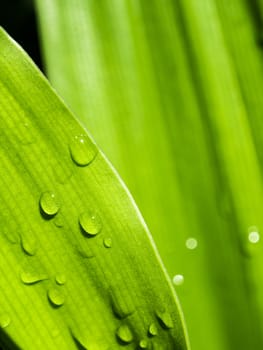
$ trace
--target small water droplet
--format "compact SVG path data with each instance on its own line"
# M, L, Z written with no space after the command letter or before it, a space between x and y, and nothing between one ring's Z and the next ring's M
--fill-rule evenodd
M62 213L58 213L54 219L54 225L59 228L62 228L64 225L63 218L61 214Z
M34 143L35 141L34 129L33 129L29 119L25 118L24 118L24 120L16 125L17 127L17 135L19 142L23 145L28 145Z
M158 331L157 327L155 323L151 323L149 326L148 331L149 335L152 336L156 336L158 333Z
M51 217L57 214L60 208L60 204L56 194L54 192L50 191L46 191L41 194L40 201L40 207L43 213L49 217Z
M35 255L37 251L38 247L38 243L35 237L34 238L32 231L31 234L23 235L21 239L21 245L24 252L31 256Z
M104 238L103 243L106 248L111 248L112 246L112 240L109 236L108 238Z
M55 279L57 284L62 285L66 283L67 279L66 280L66 275L64 274L57 274Z
M32 271L27 270L29 271L22 271L20 274L21 281L25 284L34 284L44 280L48 279L47 275L43 274L40 274L35 271L31 270Z
M6 313L1 313L0 316L0 326L1 328L5 328L9 326L11 322L11 320L10 316Z
M96 235L101 231L102 227L102 223L100 218L98 214L97 214L93 212L87 211L80 214L79 219L79 223L84 232L91 236L95 236Z
M147 349L148 345L148 341L145 339L141 340L140 339L139 348L142 349Z
M122 342L127 344L132 342L133 340L133 335L128 325L124 324L117 329L116 334L117 338Z
M122 319L128 317L134 313L135 311L134 307L133 300L127 300L127 298L124 298L122 292L121 288L117 287L113 287L109 289L109 295L112 308L114 314L117 318Z
M82 257L84 259L90 259L95 257L95 255L89 247L87 247L84 249L81 247L76 247L76 253Z
M186 247L190 250L192 250L196 249L198 245L198 241L195 238L191 237L187 239L185 243Z
M55 328L51 330L51 335L53 338L57 338L59 336L60 332L58 328Z
M97 148L93 142L92 142L88 136L84 135L76 135L71 141L69 147L71 156L73 161L79 166L86 166L92 162L97 154Z
M173 284L179 286L183 284L184 282L184 276L180 274L178 274L174 276L173 279Z
M156 316L161 326L165 329L169 329L173 328L173 322L171 316L168 312L160 310L156 310Z
M65 297L63 293L60 289L56 288L52 288L48 290L48 297L50 301L53 305L58 307L63 305L65 301Z

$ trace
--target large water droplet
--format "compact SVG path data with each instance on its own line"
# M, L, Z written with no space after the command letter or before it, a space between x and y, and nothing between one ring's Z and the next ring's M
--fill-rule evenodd
M56 288L52 288L48 290L48 297L50 301L54 306L58 307L63 305L65 301L65 297L63 293L60 289Z
M187 239L185 243L186 247L190 250L192 250L196 249L198 245L198 241L195 238L191 237Z
M60 208L60 203L55 193L51 191L47 191L42 193L40 199L40 207L43 213L49 217L51 217L57 214Z
M157 327L155 323L151 323L149 326L148 331L149 335L152 336L156 336L158 333L158 331Z
M158 310L156 310L155 314L161 326L165 329L169 329L173 328L173 323L171 315L166 311Z
M92 236L96 235L101 231L102 227L102 223L100 218L98 214L97 214L93 212L87 211L82 213L81 213L79 217L79 223L84 232L89 235Z
M148 341L145 339L144 339L140 341L139 344L139 348L142 349L147 349L148 345Z
M128 325L124 324L119 327L116 332L116 335L120 341L127 344L132 342L133 340L133 335Z
M71 156L73 161L79 166L85 166L91 163L95 157L98 151L94 143L90 140L88 136L84 135L76 135L71 141L69 147Z
M44 280L48 279L47 275L38 273L37 272L32 270L31 271L27 270L29 271L22 271L20 274L21 281L25 284L34 284Z
M178 274L174 276L173 279L173 284L179 286L183 284L184 282L184 276L180 274Z
M66 275L64 274L57 274L55 279L57 284L62 285L66 283L67 279L66 280Z
M9 326L11 322L11 320L10 316L6 313L1 313L0 316L0 326L1 328L5 328Z
M107 248L111 248L112 246L112 240L109 236L108 238L104 238L103 243L106 249Z

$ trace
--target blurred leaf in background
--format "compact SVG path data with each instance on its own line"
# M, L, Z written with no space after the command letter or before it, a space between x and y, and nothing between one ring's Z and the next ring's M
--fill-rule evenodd
M262 68L262 49L258 43L262 33L260 1L238 0L167 0L163 1L129 0L75 0L36 0L48 76L67 102L92 133L125 180L148 223L169 273L173 279L185 313L193 350L263 349L263 291L262 241L259 236L263 226L262 153L263 73Z

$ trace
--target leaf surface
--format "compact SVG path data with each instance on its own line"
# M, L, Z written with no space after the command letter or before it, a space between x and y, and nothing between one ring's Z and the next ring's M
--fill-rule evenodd
M185 332L177 300L153 244L152 239L130 195L112 167L87 133L73 116L29 58L15 42L1 29L0 34L0 194L1 249L0 262L0 324L1 330L0 343L6 349L74 349L103 350L123 348L137 349L141 341L147 342L149 348L168 349L187 349ZM154 337L149 335L149 328L152 323L157 327L158 334Z

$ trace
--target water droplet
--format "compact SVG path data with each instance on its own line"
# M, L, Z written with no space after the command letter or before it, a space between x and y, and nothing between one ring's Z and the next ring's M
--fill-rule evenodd
M132 342L133 340L133 335L128 325L124 324L119 327L116 332L116 335L120 341L127 344Z
M25 118L24 118L24 120L16 125L17 127L17 135L19 142L23 145L28 145L34 143L35 141L34 129L33 129L29 119Z
M254 231L249 232L248 237L249 242L254 244L258 243L260 239L260 235L259 232L254 230Z
M81 247L76 247L76 251L78 255L79 255L84 259L90 259L95 257L95 255L89 247L87 247L84 249Z
M171 316L168 312L160 310L156 310L156 316L161 326L166 329L170 329L173 328L173 322Z
M58 328L53 328L55 329L52 329L50 333L52 334L50 335L54 338L57 338L60 334L60 332Z
M158 334L158 330L156 325L155 323L151 323L149 326L148 332L150 336L156 336Z
M33 235L33 232L29 233L31 234L24 235L22 236L21 241L21 245L24 252L31 256L35 255L37 251L38 247L38 243L36 239Z
M71 141L69 147L71 156L73 161L79 166L85 166L91 163L95 157L98 151L95 145L90 139L88 136L84 135L76 135Z
M178 286L183 284L184 282L184 276L180 274L178 274L173 277L173 281L174 285L177 285Z
M79 219L79 223L81 227L88 235L93 236L97 235L101 230L102 228L102 223L100 218L97 213L87 211L80 214Z
M56 215L58 212L60 208L60 204L58 199L55 193L50 191L48 191L42 193L40 199L40 207L44 214L50 217Z
M109 238L104 238L103 243L106 248L111 248L112 246L112 240L109 236Z
M148 345L148 341L145 339L144 339L140 341L139 346L140 349L147 349Z
M48 290L48 297L50 301L53 305L58 307L63 305L65 301L65 297L62 291L57 288L52 288Z
M3 230L2 233L8 241L9 243L14 244L20 243L20 238L19 234L11 230Z
M47 275L43 274L40 274L33 270L29 271L29 270L27 271L22 271L20 274L21 281L25 284L34 284L44 280L48 279Z
M64 225L63 218L61 214L59 213L58 213L55 218L54 221L55 226L59 228L62 228Z
M117 318L122 319L123 319L133 314L135 310L134 307L132 298L131 300L127 300L127 298L124 298L122 292L121 288L117 287L111 287L109 290L109 295L112 308L113 312Z
M193 250L197 248L198 244L198 242L195 238L191 237L187 239L185 243L186 247L191 250Z
M57 274L55 279L57 284L62 285L66 283L67 279L66 280L66 275L64 274Z
M11 320L10 316L6 313L1 313L0 316L0 326L1 328L5 328L9 326L11 322Z

